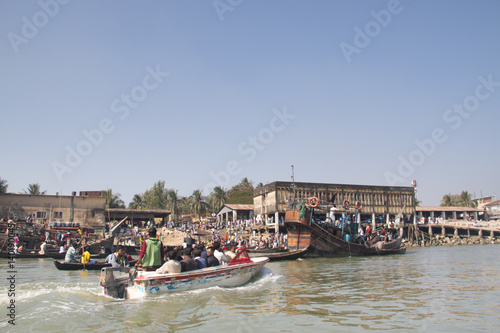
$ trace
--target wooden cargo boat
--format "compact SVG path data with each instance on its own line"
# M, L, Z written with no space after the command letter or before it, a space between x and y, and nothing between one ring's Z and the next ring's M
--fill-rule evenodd
M264 265L270 260L266 257L254 258L250 258L244 248L237 255L228 265L223 265L211 267L180 273L161 273L143 271L131 273L128 268L119 267L117 268L108 267L102 269L100 279L104 294L117 298L136 298L154 294L205 288L216 286L221 287L237 287L249 282L251 278L261 271Z
M285 215L285 224L288 234L288 248L304 249L309 246L308 256L318 257L327 256L347 256L370 255L401 254L405 253L406 249L402 244L402 228L398 237L392 241L386 242L379 239L377 235L373 235L370 239L362 243L350 241L355 237L344 237L351 234L340 227L322 225L314 221L312 217L313 208L308 208L303 204L296 203L288 208Z

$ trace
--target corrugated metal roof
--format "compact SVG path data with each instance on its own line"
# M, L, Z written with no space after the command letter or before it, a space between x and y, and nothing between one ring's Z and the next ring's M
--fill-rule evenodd
M498 201L491 202L484 205L485 206L489 206L500 205L500 200L496 200Z
M225 204L225 206L233 210L254 210L254 205L252 204Z

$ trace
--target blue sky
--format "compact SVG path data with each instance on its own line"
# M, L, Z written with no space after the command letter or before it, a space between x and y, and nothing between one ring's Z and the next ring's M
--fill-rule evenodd
M495 194L500 188L500 181L495 171L500 162L498 150L500 114L500 1L283 1L231 0L209 1L12 1L0 1L0 106L1 114L0 177L8 181L10 192L19 192L36 182L49 194L112 188L127 204L135 194L143 192L160 179L183 195L190 195L195 188L207 193L215 184L229 188L246 176L257 184L290 179L290 164L294 164L296 181L356 184L409 186L412 179L418 180L418 196L424 205L438 205L443 195L467 190L477 196Z

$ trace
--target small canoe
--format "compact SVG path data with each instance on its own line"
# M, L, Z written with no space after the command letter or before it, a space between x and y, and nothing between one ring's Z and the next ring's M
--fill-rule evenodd
M106 263L103 261L97 262L94 264L86 264L84 265L80 263L75 263L62 261L54 260L54 264L58 270L64 270L100 270L103 268L107 267L111 267L111 264ZM137 261L138 260L134 260L129 262L129 266L132 267Z
M54 259L65 259L66 253L53 252L50 252L46 253L46 257L47 256ZM105 254L91 254L91 259L104 259L108 256Z
M308 249L309 248L303 248L305 249L301 249L292 251L287 250L285 251L270 252L266 252L265 256L269 258L270 261L278 261L291 260L295 260L302 257L307 253ZM254 257L261 256L261 253L257 252L251 252L253 253L249 253L251 257Z
M103 262L98 262L94 264L86 264L84 265L80 263L65 262L63 261L54 260L54 264L58 270L84 270L82 269L88 270L100 270L105 267L111 267L111 264L110 264Z

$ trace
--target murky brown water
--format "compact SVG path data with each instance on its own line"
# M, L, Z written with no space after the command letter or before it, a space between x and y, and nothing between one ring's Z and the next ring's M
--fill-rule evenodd
M263 274L245 286L228 289L215 288L157 296L140 300L114 300L102 295L98 280L98 272L72 272L58 271L50 259L18 259L16 263L16 326L8 324L6 315L9 302L7 261L0 258L0 301L1 307L0 330L8 332L150 332L300 332L312 329L319 332L376 330L385 331L500 331L500 245L446 247L413 249L400 256L309 259L267 264Z

